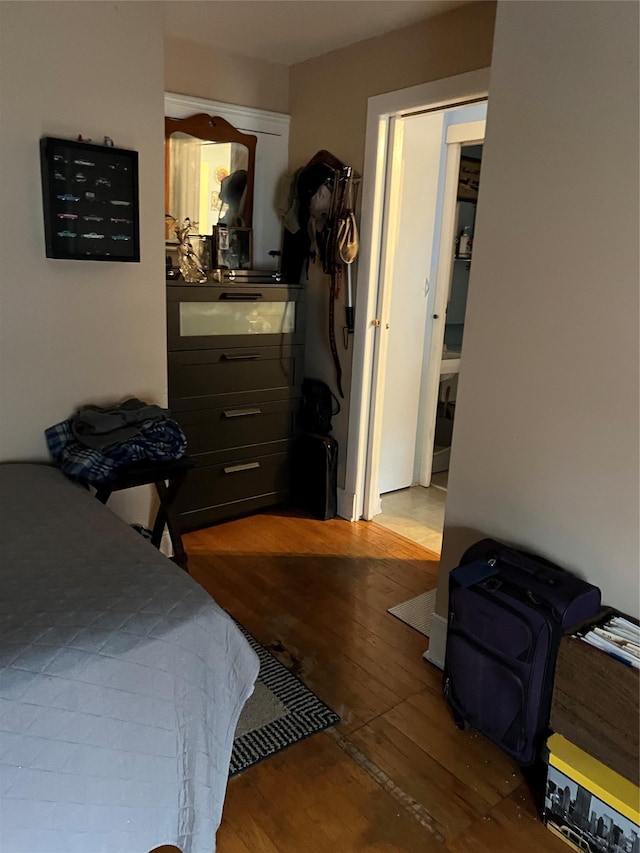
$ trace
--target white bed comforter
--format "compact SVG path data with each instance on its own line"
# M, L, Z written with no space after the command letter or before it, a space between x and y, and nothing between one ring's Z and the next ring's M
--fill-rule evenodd
M252 692L259 661L235 625L201 587L83 489L68 482L55 467L30 464L2 464L0 474L0 853L145 853L159 844L175 843L186 853L212 853L222 810L234 732L239 713Z

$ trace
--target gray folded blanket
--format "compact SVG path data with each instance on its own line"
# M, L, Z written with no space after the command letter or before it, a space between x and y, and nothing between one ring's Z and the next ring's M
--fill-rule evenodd
M140 435L142 426L168 417L169 412L158 405L146 403L136 398L130 398L122 403L107 407L88 405L79 409L71 419L71 425L74 436L82 444L92 449L100 451Z

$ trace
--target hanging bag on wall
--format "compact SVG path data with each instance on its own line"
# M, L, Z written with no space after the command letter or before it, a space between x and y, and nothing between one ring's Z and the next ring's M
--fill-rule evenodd
M352 206L354 197L354 183L360 179L353 169L345 164L327 150L322 149L299 171L296 183L299 231L294 235L285 234L283 268L297 280L300 264L305 263L308 276L308 260L321 262L322 272L329 276L329 343L335 370L338 394L343 398L342 371L336 343L335 326L335 304L339 291L339 277L345 264L350 274L350 266L357 254L357 230L353 211L345 207L346 202ZM349 274L348 287L346 334L353 331L353 309L351 279ZM341 246L337 245L341 228Z
M320 435L327 435L332 429L332 417L340 412L340 403L326 383L317 379L304 379L302 386L302 395L299 416L299 425L303 431Z

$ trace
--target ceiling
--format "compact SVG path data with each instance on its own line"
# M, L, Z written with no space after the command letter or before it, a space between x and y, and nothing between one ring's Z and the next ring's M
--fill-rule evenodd
M175 37L220 48L224 51L287 65L291 65L354 43L410 25L466 4L474 0L164 0L165 32Z

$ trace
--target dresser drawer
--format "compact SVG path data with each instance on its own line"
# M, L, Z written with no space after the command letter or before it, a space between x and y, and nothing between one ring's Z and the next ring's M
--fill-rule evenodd
M230 282L223 285L171 286L167 287L167 319L168 347L170 351L243 346L249 338L250 345L264 346L301 343L304 339L303 288L283 285L241 285Z
M177 352L170 352L168 358L168 382L170 406L173 412L230 406L242 406L257 400L267 402L298 395L302 380L303 366L303 346L275 346L271 347L245 347Z
M273 402L261 402L248 405L206 409L181 413L176 417L187 438L189 455L195 458L198 465L209 464L214 461L212 456L237 448L244 448L267 443L271 444L271 452L286 450L294 430L299 401L297 397ZM260 452L257 447L254 452Z
M193 468L189 473L176 500L176 508L180 514L182 529L191 530L265 506L285 500L289 495L290 458L288 453L282 452L263 456L247 457L239 460Z

